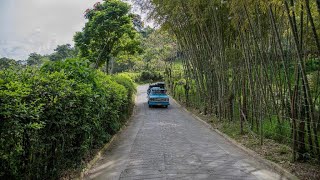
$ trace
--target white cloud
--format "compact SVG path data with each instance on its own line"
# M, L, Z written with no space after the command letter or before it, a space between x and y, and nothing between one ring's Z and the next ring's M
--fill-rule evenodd
M35 52L43 54L51 53L58 44L72 43L72 39L75 32L80 30L84 25L85 21L83 14L86 9L92 7L96 2L102 0L0 0L0 57L7 57L17 59L26 59L31 52Z

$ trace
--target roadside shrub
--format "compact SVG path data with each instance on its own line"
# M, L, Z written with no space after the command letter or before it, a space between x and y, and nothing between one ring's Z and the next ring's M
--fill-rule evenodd
M114 74L113 78L116 82L124 86L128 91L128 98L131 98L132 96L136 91L136 87L132 79L129 75L125 74L121 74L123 73L115 75Z
M144 82L155 81L162 81L163 79L163 75L162 77L161 73L148 71L143 71L142 73L141 71L140 81Z
M98 148L108 141L121 127L130 113L133 105L132 96L135 91L134 83L126 76L108 76L101 72L89 68L86 61L80 61L76 59L69 59L64 62L60 61L47 63L40 69L28 68L20 70L9 69L0 71L0 162L0 179L56 179L67 169L81 167L84 157L89 154L92 149Z
M140 80L141 73L135 72L123 72L118 74L125 75L127 77L128 77L134 82L139 82Z

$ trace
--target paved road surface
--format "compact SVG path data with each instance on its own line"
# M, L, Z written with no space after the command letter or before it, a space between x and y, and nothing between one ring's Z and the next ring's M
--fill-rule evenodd
M99 161L93 167L89 172L85 179L95 179L114 180L155 179L163 180L180 179L243 179L247 180L260 179L281 179L281 177L260 165L253 159L231 144L215 132L209 129L203 124L182 110L178 105L171 101L171 105L168 109L164 108L148 108L146 96L147 86L139 86L136 105L136 111L131 121L128 126L119 136Z

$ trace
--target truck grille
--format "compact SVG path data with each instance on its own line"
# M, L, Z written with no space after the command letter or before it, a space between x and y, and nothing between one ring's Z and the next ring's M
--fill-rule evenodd
M151 98L150 101L161 102L166 102L169 100L166 98Z

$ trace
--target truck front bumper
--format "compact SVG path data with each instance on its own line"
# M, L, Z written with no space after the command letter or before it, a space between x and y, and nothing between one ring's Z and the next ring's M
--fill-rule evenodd
M148 105L153 106L167 106L171 104L168 102L156 102L148 101Z

